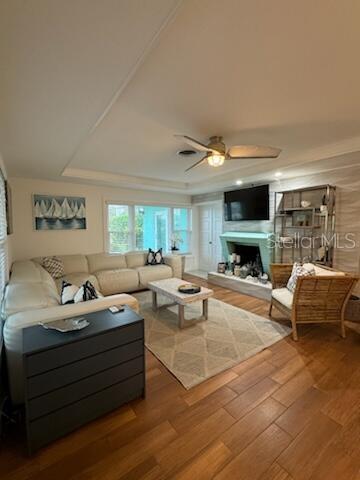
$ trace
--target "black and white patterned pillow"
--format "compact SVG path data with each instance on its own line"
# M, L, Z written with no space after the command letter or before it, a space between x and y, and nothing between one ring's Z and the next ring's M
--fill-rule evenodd
M64 280L62 283L61 295L60 296L61 304L67 304L78 303L98 298L100 295L90 281L86 281L80 288Z
M147 256L147 259L146 264L149 265L157 265L164 264L164 259L162 253L162 248L161 248L157 251L156 252L149 248Z
M78 290L74 297L74 303L78 303L98 298L98 294L95 288L91 282L90 281L86 281Z
M304 276L314 276L315 274L315 269L310 269L305 267L299 263L294 263L291 275L288 281L287 285L287 289L292 293L296 292L295 291L298 278Z
M48 257L44 257L42 261L42 265L54 279L62 278L65 274L64 267L63 263L59 257L54 256L50 256Z
M62 285L60 297L60 301L61 305L74 303L74 298L77 293L79 289L77 286L70 283L66 281L62 281Z

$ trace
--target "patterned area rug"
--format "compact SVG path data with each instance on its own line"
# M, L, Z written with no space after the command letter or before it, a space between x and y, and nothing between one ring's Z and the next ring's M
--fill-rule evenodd
M151 305L151 292L142 292L135 295L140 303L140 310L145 320L145 340L146 346L168 369L184 385L188 389L252 356L265 348L290 334L291 329L275 322L212 298L209 299L209 319L184 329L178 329L177 306L159 308L158 312L153 312ZM185 319L198 318L201 314L201 301L185 308ZM158 305L169 304L169 299L158 294Z

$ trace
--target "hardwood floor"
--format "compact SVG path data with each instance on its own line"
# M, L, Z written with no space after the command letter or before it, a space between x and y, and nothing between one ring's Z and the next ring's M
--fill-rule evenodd
M300 341L295 343L288 337L233 368L187 391L177 381L153 355L147 352L147 399L135 401L96 421L42 450L32 458L26 458L23 447L16 435L1 446L0 461L0 476L2 480L96 479L107 480L154 480L158 479L195 480L257 480L333 480L360 480L360 335L348 329L346 339L342 340L336 327L299 327ZM216 298L266 317L269 306L266 302L212 285ZM206 281L187 276L188 280L207 285Z

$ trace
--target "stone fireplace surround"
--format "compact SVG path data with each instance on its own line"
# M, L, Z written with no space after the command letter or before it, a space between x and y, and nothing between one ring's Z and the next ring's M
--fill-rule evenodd
M273 234L261 232L227 232L220 235L224 260L227 261L229 257L232 253L239 253L242 258L241 264L247 263L248 259L254 254L256 258L256 252L259 252L261 261L262 268L265 273L269 274L269 268L271 260L271 249L270 240Z
M220 236L222 247L224 260L228 262L229 256L233 253L239 254L242 258L241 265L250 261L259 252L263 271L268 274L271 260L271 234L262 232L226 232ZM263 299L270 300L272 287L270 282L264 284L254 281L233 276L229 276L215 272L208 272L208 278L210 282L252 296Z

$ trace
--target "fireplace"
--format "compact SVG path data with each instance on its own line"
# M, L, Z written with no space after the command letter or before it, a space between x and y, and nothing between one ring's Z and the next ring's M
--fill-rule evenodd
M255 265L262 274L264 271L261 258L261 254L259 246L255 245L251 245L239 244L234 242L230 242L228 249L230 254L234 253L240 256L240 266L247 265Z
M258 263L261 272L269 274L269 267L271 259L271 251L270 244L271 234L262 232L228 232L221 235L219 235L222 243L223 255L224 259L228 261L230 255L234 253L240 255L240 265Z

